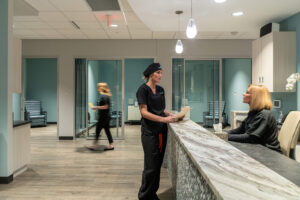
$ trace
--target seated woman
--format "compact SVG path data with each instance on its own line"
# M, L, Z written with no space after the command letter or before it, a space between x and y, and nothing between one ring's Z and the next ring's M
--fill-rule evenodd
M278 133L277 124L275 119L270 110L272 109L272 103L269 91L265 86L261 85L255 85L253 84L248 87L247 91L243 95L243 102L249 104L250 110L246 119L242 123L240 127L232 130L228 132L228 140L233 141L245 143L256 143L261 144L271 149L276 151L281 152L280 145L278 138Z

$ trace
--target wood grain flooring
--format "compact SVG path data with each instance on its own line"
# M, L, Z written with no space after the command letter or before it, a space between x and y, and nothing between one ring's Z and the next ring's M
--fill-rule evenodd
M84 147L91 144L92 140L79 139L72 141L58 141L56 135L56 125L50 125L45 128L35 128L31 129L31 162L28 170L15 178L13 182L7 185L0 185L0 200L30 200L70 200L132 200L137 199L137 195L140 185L143 166L143 153L140 138L140 126L138 125L125 127L126 140L115 140L115 151L91 151ZM158 194L161 200L169 200L174 199L174 193L165 168L162 168L160 188ZM107 145L107 140L101 140L99 145Z

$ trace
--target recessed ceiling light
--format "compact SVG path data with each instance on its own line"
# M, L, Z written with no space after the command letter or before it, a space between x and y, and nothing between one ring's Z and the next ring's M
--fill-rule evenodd
M233 16L241 16L245 14L241 11L236 12L232 13Z
M226 2L226 0L213 0L217 3L222 3Z
M109 26L114 27L118 27L118 25L116 24L112 24Z

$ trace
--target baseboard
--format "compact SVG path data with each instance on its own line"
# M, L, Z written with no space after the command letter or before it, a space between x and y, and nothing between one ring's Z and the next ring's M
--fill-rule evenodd
M73 140L73 136L59 136L59 140Z
M8 184L13 181L13 174L7 177L0 177L0 184Z
M125 122L125 124L134 125L141 125L141 121L128 121L130 122Z
M57 124L57 122L47 122L47 124Z

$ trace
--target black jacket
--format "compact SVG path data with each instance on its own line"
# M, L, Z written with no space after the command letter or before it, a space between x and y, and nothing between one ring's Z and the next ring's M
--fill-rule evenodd
M249 111L247 118L243 121L241 126L228 132L228 140L233 141L245 143L256 143L261 144L271 149L281 152L280 145L278 138L278 130L276 121L270 110L264 110L257 111Z

